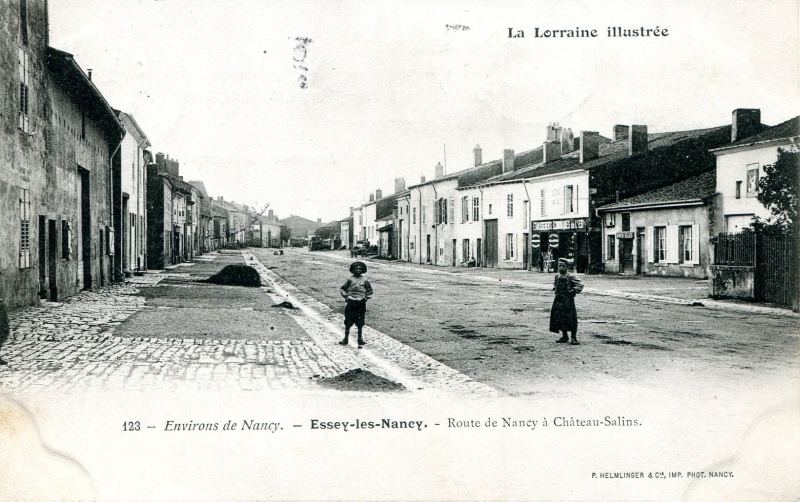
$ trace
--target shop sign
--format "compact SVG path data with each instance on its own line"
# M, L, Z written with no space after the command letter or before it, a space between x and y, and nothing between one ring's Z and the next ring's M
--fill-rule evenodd
M551 234L549 237L549 245L552 247L558 247L559 243L559 236L556 234Z
M531 241L531 245L534 247L539 247L540 245L540 235L538 234L532 234Z
M531 221L531 230L535 231L558 230L567 230L584 229L586 225L585 219L565 219L559 220L537 221Z
M634 237L634 232L632 231L626 231L622 232L617 232L615 236L619 239L633 239Z

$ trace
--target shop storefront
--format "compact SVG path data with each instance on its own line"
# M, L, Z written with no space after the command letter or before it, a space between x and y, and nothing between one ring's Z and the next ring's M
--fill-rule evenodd
M587 236L588 226L586 218L531 221L531 252L532 268L537 269L541 272L556 272L558 260L564 258L568 260L571 269L581 273L586 272L588 261L588 241Z

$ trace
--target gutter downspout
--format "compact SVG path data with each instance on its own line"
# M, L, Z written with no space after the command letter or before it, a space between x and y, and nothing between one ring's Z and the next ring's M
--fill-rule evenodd
M533 249L530 244L532 235L532 228L530 228L531 217L532 207L532 201L528 191L526 180L523 177L523 186L526 193L527 201L527 214L524 216L527 218L526 222L526 226L529 230L528 235L528 251L528 266L526 270L530 271L532 267Z
M410 257L410 244L409 240L410 240L407 236L405 240L406 242L406 251L407 261L411 262ZM409 192L405 197L408 207L412 207L410 202L411 198L410 191ZM410 237L410 225L407 225L407 229ZM408 220L408 215L406 215L406 219L410 222L409 218Z
M416 187L419 195L418 211L419 223L418 227L419 229L418 233L419 237L417 252L418 250L418 264L422 264L421 251L422 242L421 238L422 232L422 216L421 201L422 199L421 194L421 190L419 186Z
M485 226L484 203L484 194L482 186L478 186L481 195L480 199L481 233L481 247L483 248L477 251L480 252L482 260L480 266L480 267L485 268L486 259L486 255L485 251L486 247L485 237Z
M434 218L434 257L433 264L436 265L438 264L438 223L436 223L436 218ZM431 185L434 191L434 199L435 203L438 202L438 192L436 188L435 183L432 183Z

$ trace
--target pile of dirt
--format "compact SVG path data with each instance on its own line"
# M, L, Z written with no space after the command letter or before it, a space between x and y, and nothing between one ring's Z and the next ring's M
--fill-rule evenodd
M318 379L318 383L325 387L345 391L387 392L400 392L405 390L404 386L400 384L386 379L360 368L356 368L334 377Z
M259 274L254 268L247 265L237 264L225 266L220 272L208 278L206 282L215 284L254 287L261 287L261 280Z

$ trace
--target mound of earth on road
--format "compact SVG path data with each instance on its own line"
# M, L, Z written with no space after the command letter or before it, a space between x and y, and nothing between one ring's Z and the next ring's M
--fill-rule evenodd
M400 384L386 379L360 368L356 368L334 377L318 379L318 383L322 386L338 390L347 391L388 392L397 392L404 391L405 387Z
M261 280L259 274L254 268L247 265L237 264L225 266L220 272L208 278L206 282L222 285L228 285L254 287L261 287Z

